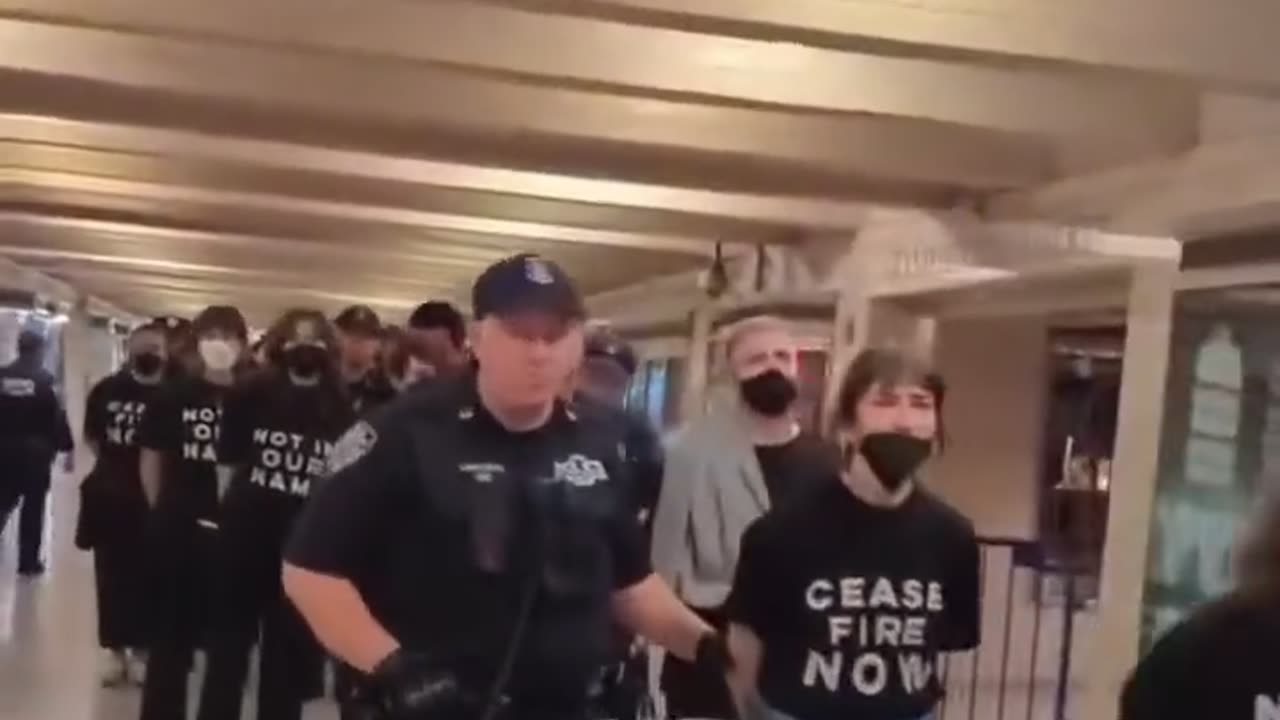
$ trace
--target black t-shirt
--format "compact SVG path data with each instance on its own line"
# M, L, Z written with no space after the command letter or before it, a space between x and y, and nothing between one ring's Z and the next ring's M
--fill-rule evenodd
M387 378L381 372L370 372L358 380L347 385L347 392L356 415L362 415L372 411L388 402L396 396L396 391Z
M252 379L229 394L226 399L216 453L220 464L238 468L223 506L224 529L228 521L251 531L257 523L264 534L268 526L278 532L286 531L297 511L307 500L314 485L325 475L329 456L335 442L354 423L354 414L345 395L337 389L321 386L309 387L297 386L278 373L271 372Z
M595 672L612 650L609 603L613 590L629 587L651 575L647 547L635 518L616 453L620 436L612 425L588 422L569 408L559 407L544 427L517 434L503 428L479 403L472 377L453 382L433 382L416 386L355 427L340 442L331 460L334 473L323 482L300 517L285 557L290 563L318 572L348 578L356 585L374 615L404 646L438 656L476 690L486 690L504 653L529 586L538 591L508 693L518 705L558 708L582 702Z
M136 482L139 476L139 457L138 430L147 408L162 389L160 385L145 385L139 382L126 370L103 379L92 388L86 401L84 437L98 446L95 473Z
M1122 695L1122 720L1274 720L1280 717L1280 605L1274 596L1268 600L1252 599L1232 595L1210 603L1164 635L1136 668Z
M734 585L725 611L732 622L752 629L763 642L764 658L757 686L766 704L800 719L857 718L868 720L909 720L928 713L940 696L937 653L974 647L979 637L979 556L972 523L938 499L918 488L899 509L880 509L864 503L833 477L824 487L759 519L745 533Z
M618 448L618 453L624 468L637 518L647 533L660 494L665 457L662 441L648 419L641 415L611 406L584 394L580 394L574 397L574 406L586 422L597 422L611 426L622 438Z
M804 495L810 491L825 484L840 472L840 456L835 447L818 436L802 432L790 441L776 445L756 445L755 450L772 507L777 507Z
M144 414L139 431L139 443L144 448L162 453L164 457L164 473L157 505L158 510L193 518L214 519L218 505L217 480L217 448L224 399L229 389L202 378L181 378L174 381L158 395Z

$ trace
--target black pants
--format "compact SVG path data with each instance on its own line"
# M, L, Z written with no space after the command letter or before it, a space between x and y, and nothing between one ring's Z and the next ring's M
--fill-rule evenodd
M42 565L42 546L47 498L50 486L50 468L46 465L38 468L16 467L3 471L4 478L0 478L0 534L4 531L15 508L21 503L18 527L19 571L35 571Z
M717 678L711 678L692 664L668 653L664 658L660 678L660 686L665 697L668 717L677 720L681 718L716 718L727 719L736 717L735 709L726 683ZM701 618L720 631L725 628L725 619L722 610L692 608Z
M194 518L160 517L153 523L150 546L153 559L151 577L153 622L146 679L142 695L141 720L185 720L187 713L187 687L195 650L206 644L213 565L213 531L200 527Z
M105 539L94 548L95 581L97 597L99 642L101 647L114 650L146 648L149 634L149 613L145 545L139 532L137 538L129 534Z
M198 720L239 720L251 649L257 644L260 650L260 664L257 712L258 720L300 720L304 700L312 693L315 678L323 662L322 650L299 614L285 596L281 584L282 546L289 527L285 518L263 517L247 512L242 516L231 506L224 508L222 527L217 543L215 607L211 615L211 631L207 648L208 666L201 694Z

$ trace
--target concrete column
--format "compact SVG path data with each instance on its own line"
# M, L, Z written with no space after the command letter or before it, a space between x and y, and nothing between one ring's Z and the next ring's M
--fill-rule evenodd
M68 314L68 320L63 329L64 399L66 409L74 434L78 437L84 421L85 405L93 376L92 371L93 360L92 333L86 300L82 297L74 303Z
M702 415L708 384L708 350L715 313L715 308L711 303L703 302L694 309L691 323L690 344L686 367L686 379L680 403L682 421L687 421Z
M1142 602L1158 468L1158 455L1171 336L1173 300L1178 272L1176 263L1155 261L1135 267L1129 296L1126 340L1106 542L1103 556L1098 623L1091 654L1085 653L1085 686L1080 705L1071 715L1082 718L1117 718L1117 700L1124 681L1138 659Z

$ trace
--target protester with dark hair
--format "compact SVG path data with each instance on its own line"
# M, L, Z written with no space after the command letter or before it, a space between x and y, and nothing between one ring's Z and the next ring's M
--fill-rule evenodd
M239 717L250 652L256 643L261 647L257 710L259 720L299 720L303 699L310 696L322 659L318 645L281 590L280 573L283 544L314 486L324 476L327 459L334 442L355 420L338 366L337 343L332 327L321 313L295 309L285 314L269 331L264 345L272 365L227 396L216 450L221 484L227 486L220 513L216 561L216 593L208 653L209 661L201 697L199 720L233 720Z
M191 320L173 315L158 317L152 322L164 333L168 356L167 372L171 377L186 376L199 376L200 366L196 348L196 339Z
M1121 720L1269 720L1280 717L1280 666L1276 658L1280 642L1280 481L1267 477L1249 526L1241 539L1234 557L1236 587L1229 593L1204 605L1160 637L1136 668L1121 694Z
M816 491L757 520L746 531L726 613L730 623L730 646L736 663L731 682L742 714L776 720L802 720L842 717L864 720L911 720L930 717L942 693L939 654L975 647L979 639L979 552L971 522L920 485L920 471L939 444L944 385L940 377L915 360L897 351L872 349L859 354L846 372L837 397L836 413L846 466Z
M141 479L152 509L150 523L152 633L141 710L141 720L183 720L187 707L187 680L195 649L202 644L207 626L212 576L212 561L218 515L217 442L224 400L246 362L247 325L238 308L212 305L196 316L193 327L201 373L172 380L146 410L139 433L141 452Z
M148 614L147 559L145 537L147 505L140 475L139 425L149 406L156 400L166 375L168 356L163 325L151 323L134 331L127 341L129 360L125 368L94 385L87 398L84 437L96 457L95 466L83 482L77 546L94 552L97 599L99 644L107 651L102 683L111 686L140 681L145 668L141 650L148 644Z
M339 349L339 363L340 371L357 414L368 411L390 400L396 394L388 379L383 373L378 361L383 342L384 329L378 315L368 306L356 305L344 309L334 320Z
M0 469L0 535L14 510L21 501L18 536L19 556L18 573L25 576L37 576L45 571L41 550L46 502L51 482L51 466L59 452L71 456L73 441L67 418L54 386L54 378L43 368L44 336L34 331L22 331L17 341L17 360L0 370Z
M442 301L429 301L417 307L410 316L406 330L414 346L438 359L436 370L442 374L448 374L466 366L469 361L466 343L466 324L462 315L452 304Z

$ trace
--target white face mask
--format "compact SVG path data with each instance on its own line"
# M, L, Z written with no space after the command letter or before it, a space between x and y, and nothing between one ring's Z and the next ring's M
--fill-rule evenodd
M218 339L203 339L199 341L198 351L206 367L210 370L218 372L223 372L233 368L238 358L238 352L229 341Z

